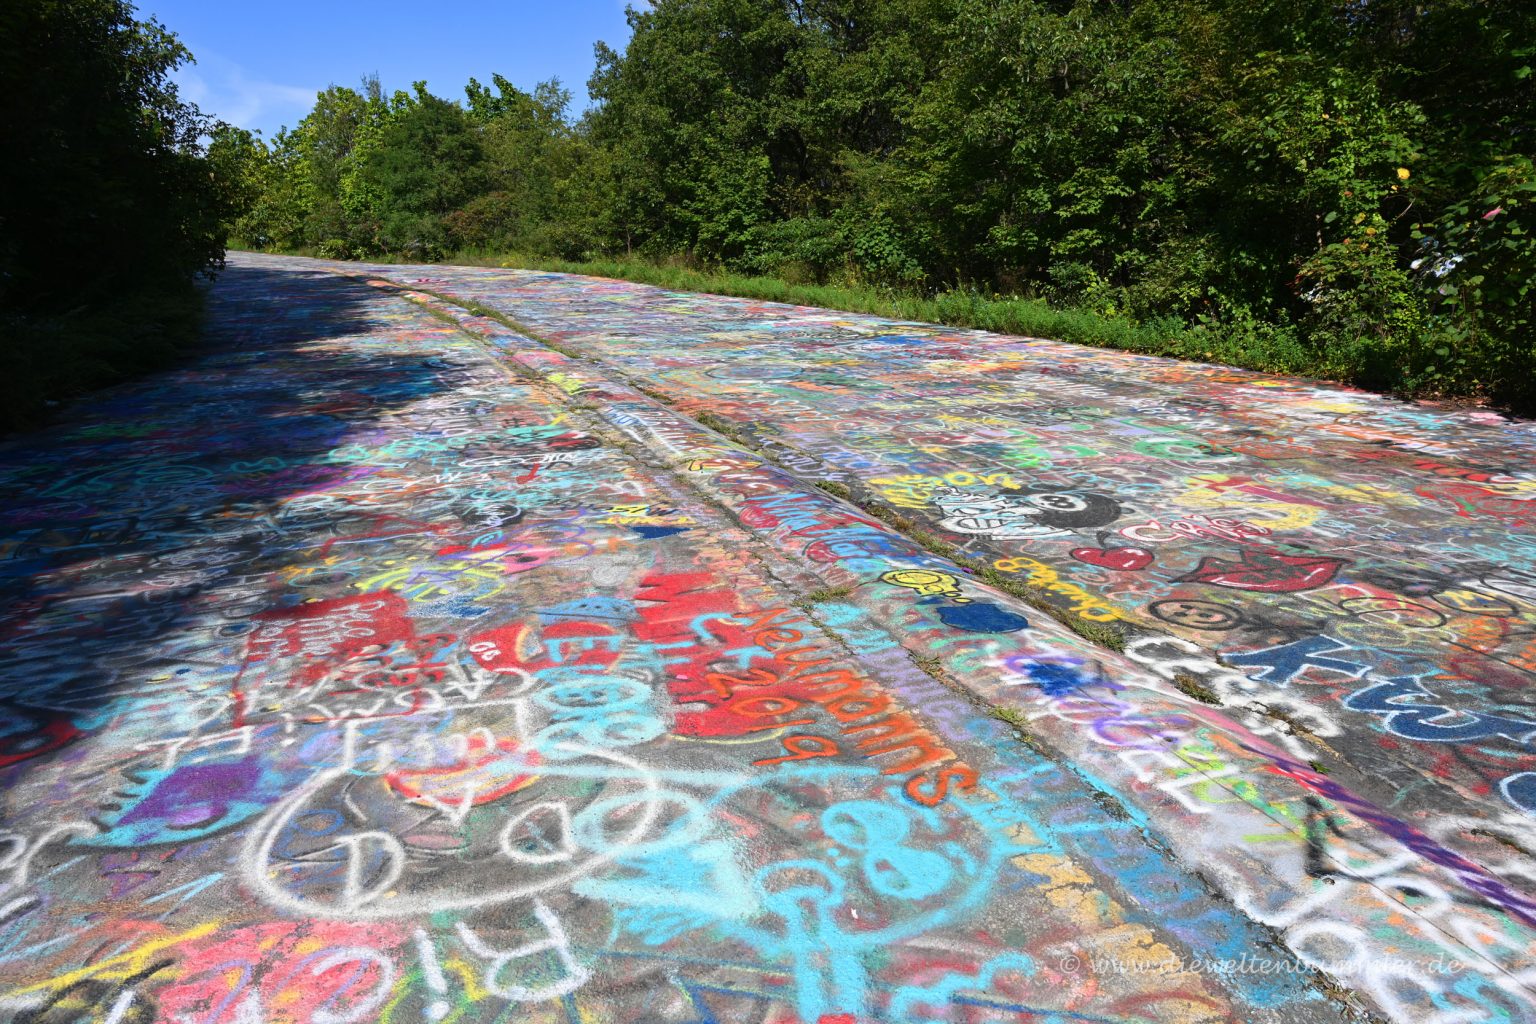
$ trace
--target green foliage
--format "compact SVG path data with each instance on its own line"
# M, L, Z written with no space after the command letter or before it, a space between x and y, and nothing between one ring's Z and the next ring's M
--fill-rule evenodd
M1442 386L1458 389L1488 389L1507 403L1527 408L1536 406L1536 275L1536 169L1529 155L1498 156L1468 196L1451 204L1421 237L1423 254L1416 263L1421 279L1430 286L1440 315L1432 361L1421 372L1424 378Z
M228 225L266 189L261 169L266 152L249 133L211 122L178 96L170 73L192 57L170 32L154 21L138 21L126 0L9 0L0 7L0 129L13 150L0 165L0 381L3 388L0 428L19 426L66 397L167 358L196 334L194 279L221 266Z
M169 74L191 56L161 24L133 20L131 6L121 0L9 0L0 10L0 124L16 152L0 164L0 301L15 308L46 309L96 296L110 297L140 285L187 279L216 265L223 256L225 195L211 177L198 140L211 125L191 105L181 102ZM80 273L80 260L88 257L95 267L90 275Z
M266 187L268 154L266 148L253 132L220 122L211 129L206 158L214 181L222 191L221 200L224 207L232 214L230 228L233 237L243 238L242 230L247 212L260 200Z
M377 78L364 79L361 91L332 86L320 94L315 107L295 129L282 131L260 158L262 189L235 225L237 238L258 248L313 251L334 258L390 256L435 260L449 252L532 246L559 255L580 255L597 235L594 192L602 180L601 164L584 136L568 123L569 93L552 80L525 94L496 74L496 93L471 78L464 106L430 94L422 81L385 99Z
M460 107L427 93L424 82L417 82L413 97L398 94L381 126L377 145L368 148L359 159L358 178L376 191L379 207L378 241L386 250L426 259L440 258L448 238L442 220L482 191L483 152L468 116Z
M1536 151L1536 7L1525 0L1380 0L1343 6L1328 0L714 0L657 0L627 14L633 35L623 53L598 42L592 109L576 119L558 82L524 93L497 75L487 87L471 78L461 105L416 90L384 101L376 82L322 93L313 113L266 152L240 162L262 186L236 230L259 245L417 258L506 251L571 261L634 260L780 279L755 291L833 285L854 302L922 310L929 318L1352 381L1405 393L1491 396L1520 409L1536 410L1531 345L1532 161Z

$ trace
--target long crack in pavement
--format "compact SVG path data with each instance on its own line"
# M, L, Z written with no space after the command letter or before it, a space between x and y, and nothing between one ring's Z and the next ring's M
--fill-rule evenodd
M1536 722L1527 688L1536 662L1534 430L1479 414L1439 414L1340 389L1041 342L556 275L463 268L370 267L241 254L212 292L210 353L184 369L110 392L0 454L6 492L0 709L0 1009L16 1022L348 1024L361 1021L798 1022L1536 1021ZM1124 652L1093 644L1087 622L1117 630Z

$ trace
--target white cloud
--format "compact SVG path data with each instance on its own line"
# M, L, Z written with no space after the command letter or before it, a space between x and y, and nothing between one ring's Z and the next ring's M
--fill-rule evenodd
M282 125L293 126L309 112L320 89L275 83L253 76L237 63L207 50L193 50L198 56L198 64L180 67L174 77L183 98L196 104L204 113L244 128L261 130L264 136L270 139Z

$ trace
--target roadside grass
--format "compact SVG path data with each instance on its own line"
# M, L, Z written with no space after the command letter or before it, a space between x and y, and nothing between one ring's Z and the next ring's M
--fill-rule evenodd
M1088 310L1055 308L1042 300L989 295L967 290L951 290L928 296L871 286L797 284L780 279L656 263L639 259L573 261L514 254L491 256L464 254L451 258L456 263L608 277L657 286L668 290L698 292L854 312L895 319L1054 340L1152 355L1230 365L1262 372L1339 379L1352 375L1352 367L1303 345L1291 330L1268 325L1186 327L1171 321L1141 323Z
M0 434L8 434L42 425L68 402L87 393L172 364L197 344L203 318L203 292L189 283L185 288L137 292L109 303L100 303L56 314L23 315L11 312L0 313Z
M1058 308L1043 299L993 294L967 288L953 288L933 294L859 283L815 284L704 267L681 255L662 262L636 256L573 261L526 254L476 250L453 253L435 262L451 265L522 269L620 279L676 291L697 292L874 315L897 320L1014 335L1242 369L1262 374L1298 377L1320 384L1342 384L1408 401L1423 400L1443 408L1491 408L1517 416L1536 416L1529 397L1501 398L1492 393L1500 375L1492 369L1458 382L1436 371L1423 340L1383 347L1374 335L1351 340L1305 339L1296 324L1233 314L1226 322L1204 317L1190 325L1173 316L1138 320L1117 312L1072 307ZM421 261L391 254L341 256L385 264L417 263ZM251 250L329 258L314 248Z
M854 593L855 587L849 584L834 586L825 586L812 590L805 595L805 600L810 603L820 603L837 600Z
M737 424L726 418L705 410L694 413L691 418L701 425L737 443L743 443L743 434Z
M1176 673L1172 680L1176 688L1193 699L1207 704L1219 706L1223 703L1218 694L1196 677L1187 673Z

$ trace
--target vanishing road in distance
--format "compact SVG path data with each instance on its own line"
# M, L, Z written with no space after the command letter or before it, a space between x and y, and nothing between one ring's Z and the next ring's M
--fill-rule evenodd
M0 1017L30 1024L350 1024L366 1022L758 1023L1536 1022L1536 426L1477 411L1436 411L1330 385L1054 343L557 274L438 266L378 266L239 254L211 291L208 349L181 368L94 396L53 427L0 447L0 811Z

